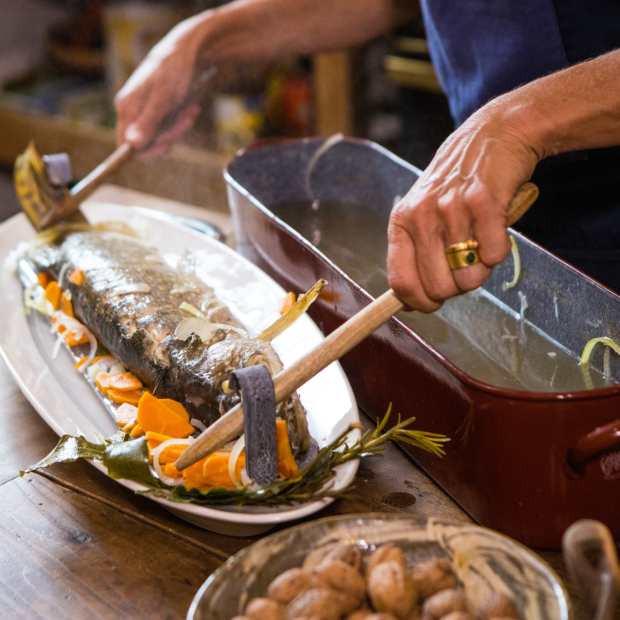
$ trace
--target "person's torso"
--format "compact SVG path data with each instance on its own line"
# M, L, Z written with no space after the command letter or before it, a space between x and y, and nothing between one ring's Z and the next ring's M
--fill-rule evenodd
M420 0L430 49L437 74L448 97L454 120L459 123L492 98L539 77L620 47L620 0L536 0L506 1L490 0Z
M452 115L457 125L491 99L535 79L620 47L620 0L533 0L509 1L487 0L421 0L428 42L434 65L449 101ZM539 164L533 178L542 191L537 205L520 222L518 228L530 237L602 280L612 284L620 291L620 178L620 147L569 153L547 159ZM599 270L597 260L604 266ZM615 279L610 279L610 268Z

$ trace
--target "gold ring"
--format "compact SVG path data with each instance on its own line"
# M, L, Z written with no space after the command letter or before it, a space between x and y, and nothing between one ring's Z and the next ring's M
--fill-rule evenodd
M472 266L479 262L479 256L477 250L479 246L478 242L471 239L450 245L446 250L446 257L451 270L456 270Z

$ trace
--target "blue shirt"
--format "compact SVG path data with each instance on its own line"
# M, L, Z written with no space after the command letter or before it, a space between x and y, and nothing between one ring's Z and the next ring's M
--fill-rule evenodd
M492 98L539 77L620 47L620 0L421 0L429 47L438 76L449 100L451 112L456 122L460 123L474 111Z
M473 112L493 98L537 78L620 47L620 0L421 0L429 47L435 68L448 99L455 123L461 123ZM620 293L620 147L570 153L550 158L539 164L533 178L542 191L537 203L519 223L518 227L527 235Z

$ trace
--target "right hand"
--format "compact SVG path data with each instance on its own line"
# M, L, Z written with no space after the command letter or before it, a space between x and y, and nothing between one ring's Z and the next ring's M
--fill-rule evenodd
M145 155L157 155L163 153L193 125L200 112L200 105L194 102L183 105L187 98L198 61L201 44L198 22L193 17L177 25L154 47L116 95L115 102L117 117L116 137L118 145L126 141ZM160 132L161 122L172 113L176 115L171 125Z

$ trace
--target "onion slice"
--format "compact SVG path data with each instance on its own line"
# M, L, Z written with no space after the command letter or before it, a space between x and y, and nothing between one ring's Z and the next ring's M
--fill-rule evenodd
M41 314L51 317L54 313L54 309L50 302L46 299L44 289L38 284L35 285L24 290L24 304L26 308L33 309Z
M586 366L589 362L593 351L596 346L600 344L612 349L616 354L620 355L620 344L611 338L607 336L590 339L585 345L579 360L579 366Z
M72 332L78 336L84 335L88 339L90 348L84 363L88 365L93 360L96 355L98 344L96 338L88 328L74 318L69 316L61 311L56 311L52 316L53 320L57 321L60 325L64 326L67 331Z
M201 432L207 429L206 425L200 420L196 418L191 418L190 420L190 424Z
M57 282L60 287L63 288L62 282L67 271L70 267L71 266L69 262L67 261L61 268L59 273Z
M512 279L502 284L502 290L506 291L515 287L517 284L521 276L521 262L519 250L518 246L514 237L511 234L510 238L511 250L513 261L514 269L514 273Z
M238 488L243 488L243 484L237 479L236 467L238 459L245 447L245 435L242 434L235 443L230 454L228 461L228 473L231 480Z
M117 425L121 425L124 426L130 423L134 424L136 420L138 411L137 407L128 403L123 403L114 410L114 415Z
M154 469L157 475L162 482L170 486L179 486L182 482L182 477L178 478L173 478L164 474L159 458L164 450L168 447L175 445L181 445L188 446L193 442L193 438L172 438L164 441L151 451L150 452L152 459Z
M52 349L51 355L52 359L56 359L58 355L63 342L64 342L64 339L62 334L58 334L57 338L54 344L53 351Z

